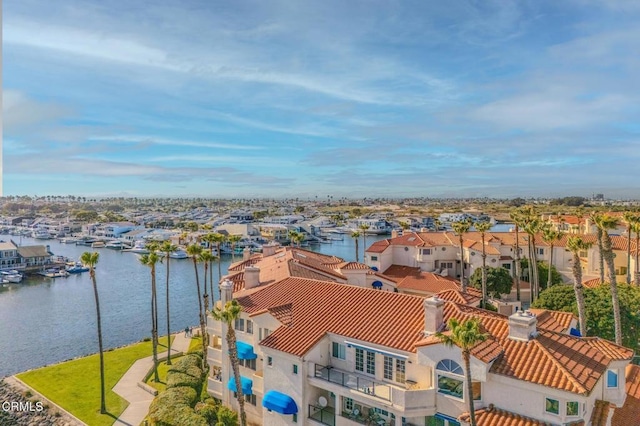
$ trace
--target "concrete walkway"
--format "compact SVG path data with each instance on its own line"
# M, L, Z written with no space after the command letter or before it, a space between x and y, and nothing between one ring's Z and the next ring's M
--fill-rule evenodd
M113 388L113 391L129 402L129 406L125 410L113 424L116 425L139 426L147 415L151 403L155 397L147 391L141 388L138 384L143 381L148 372L153 368L153 357L149 356L138 360L134 363ZM175 334L171 349L172 354L180 352L186 353L189 347L191 337L185 337L183 331ZM163 358L167 356L167 351L158 354L158 358Z

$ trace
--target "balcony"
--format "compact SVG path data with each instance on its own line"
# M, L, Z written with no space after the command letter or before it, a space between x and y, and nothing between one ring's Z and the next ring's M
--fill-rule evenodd
M253 381L253 392L256 393L262 394L264 393L263 382L263 370L259 370L254 373L253 374L251 378Z
M207 387L207 391L211 394L217 398L221 399L223 390L222 382L214 378L209 377L208 380Z
M373 408L366 407L362 407L359 409L355 409L350 412L346 411L341 411L340 416L358 424L381 426L390 426L394 424L394 421L387 418L376 413Z
M367 395L391 402L391 397L392 393L391 386L385 383L377 382L365 376L362 376L342 371L329 366L323 366L316 364L314 377L345 387L352 389Z
M222 323L219 321L215 320L210 316L208 314L207 319L207 330L210 335L214 335L221 336L222 334Z
M322 407L315 405L308 405L308 418L322 424L330 426L335 426L335 411L334 407Z
M207 349L207 360L211 363L218 364L216 365L221 365L222 361L222 353L221 348L219 348L208 346Z

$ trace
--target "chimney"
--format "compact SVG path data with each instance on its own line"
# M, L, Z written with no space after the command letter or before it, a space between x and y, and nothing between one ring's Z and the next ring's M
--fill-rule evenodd
M399 236L398 231L398 230L393 229L391 232L391 238L397 238Z
M249 266L244 269L244 275L245 289L249 289L257 287L260 285L259 274L260 276L260 268L253 266Z
M262 254L263 252L263 257L273 256L276 252L278 245L273 243L268 243L270 244L263 245L263 249Z
M520 341L528 341L537 336L537 319L535 315L529 311L523 311L521 310L508 317L509 325L509 338Z
M243 261L249 260L251 256L251 252L249 248L247 247L246 246L243 250Z
M222 305L224 306L225 304L233 299L233 284L230 280L226 279L228 280L224 280L220 286L221 296Z
M445 302L436 296L425 299L423 303L425 320L424 327L424 335L431 335L441 330L443 323L443 310Z

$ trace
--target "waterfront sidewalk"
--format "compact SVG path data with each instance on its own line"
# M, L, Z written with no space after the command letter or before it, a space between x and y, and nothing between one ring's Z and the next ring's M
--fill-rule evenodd
M125 410L118 418L113 425L118 425L139 426L147 415L151 403L155 397L150 393L139 386L153 366L153 357L149 356L138 360L132 365L113 388L113 391L129 402L129 406ZM179 332L175 334L171 349L172 354L180 352L186 353L189 348L191 337L185 337L183 332ZM159 359L167 356L167 351L158 354Z

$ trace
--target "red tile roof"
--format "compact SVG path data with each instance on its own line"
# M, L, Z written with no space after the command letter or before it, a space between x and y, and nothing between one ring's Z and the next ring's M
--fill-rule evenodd
M624 405L620 408L615 408L612 420L612 425L618 425L629 426L638 424L640 421L640 366L636 365L628 365L626 371L626 390L627 396Z
M607 426L611 405L608 401L596 400L594 406L590 422L590 426Z
M536 315L538 323L538 327L561 333L567 332L574 320L577 322L577 318L572 313L568 312L553 311L542 309L532 309L529 310Z
M475 414L477 426L552 426L552 423L543 422L504 410L498 408L490 404L488 408L485 408L475 411ZM468 412L459 417L459 420L465 422L470 422L470 416Z

